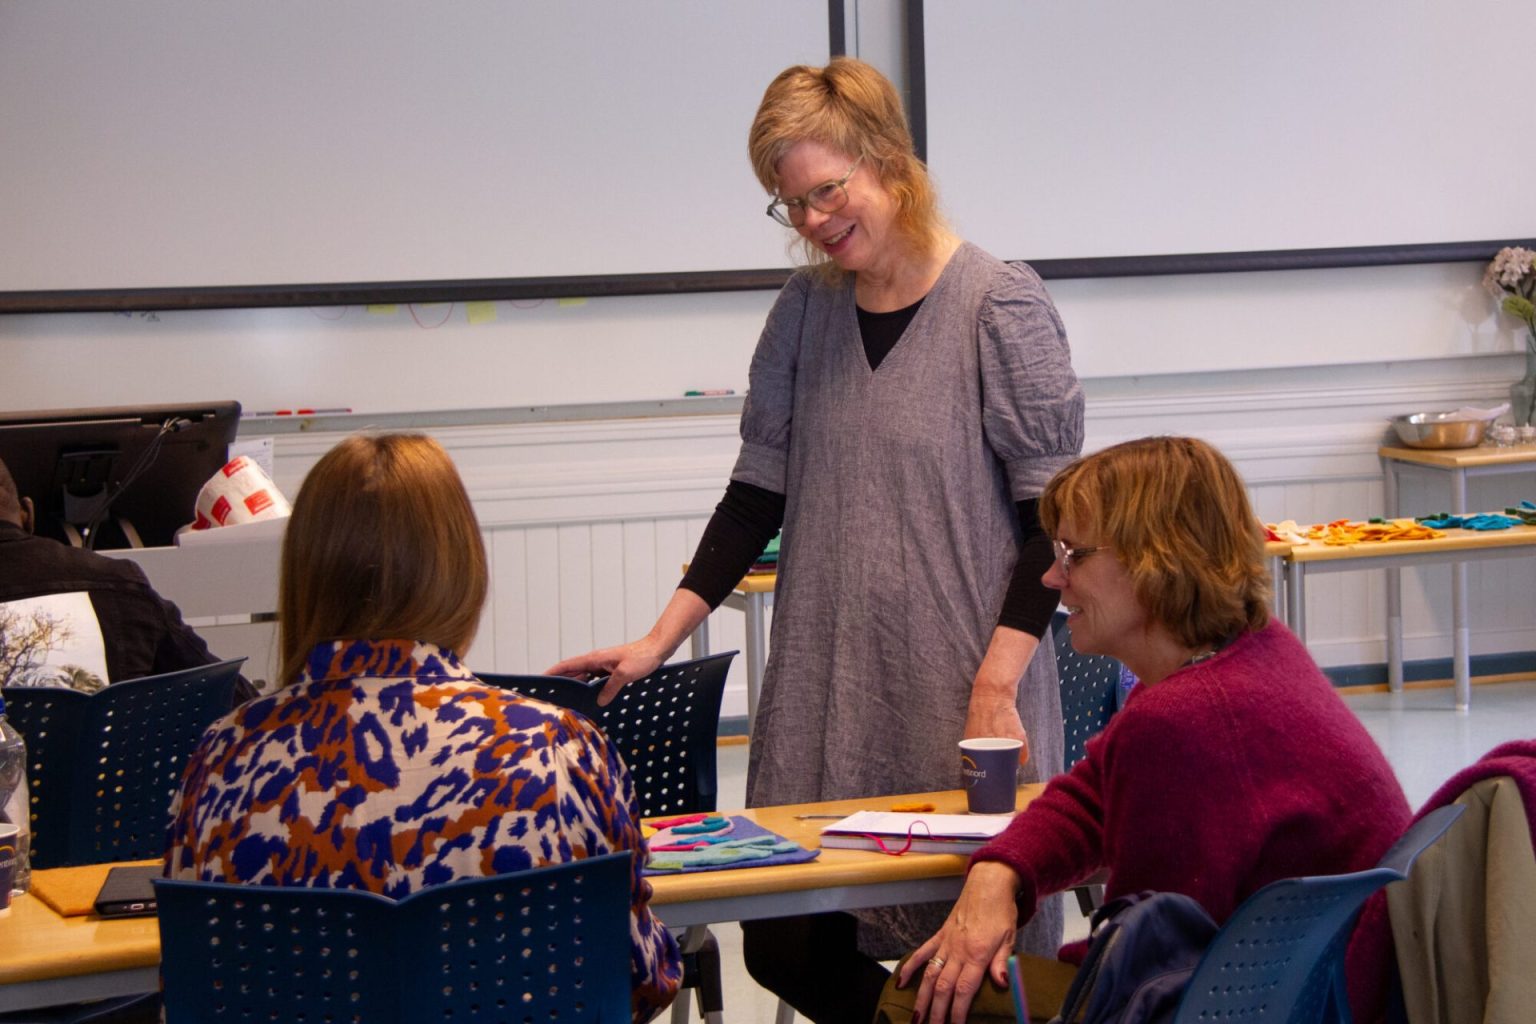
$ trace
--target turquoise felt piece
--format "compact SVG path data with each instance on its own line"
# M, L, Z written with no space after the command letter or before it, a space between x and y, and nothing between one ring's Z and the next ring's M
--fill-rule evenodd
M1458 528L1478 531L1501 530L1520 525L1521 519L1497 514L1480 514L1468 516L1458 516L1450 515L1434 517L1425 517L1418 520L1422 525L1435 529L1443 529Z
M732 824L731 820L721 816L713 816L696 823L678 825L666 830L675 836L692 836L725 831L732 831Z

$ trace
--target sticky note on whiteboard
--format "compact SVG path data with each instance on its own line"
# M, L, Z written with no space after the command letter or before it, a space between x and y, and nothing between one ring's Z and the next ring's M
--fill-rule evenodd
M568 298L560 298L557 303L559 307L577 307L586 305L587 299L583 297L572 297Z
M465 304L468 323L472 325L476 325L494 322L496 318L496 310L495 303L491 301L472 301Z

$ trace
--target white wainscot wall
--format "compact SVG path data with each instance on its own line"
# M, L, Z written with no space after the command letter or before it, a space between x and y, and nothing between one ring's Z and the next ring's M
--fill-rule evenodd
M491 566L492 594L469 663L486 672L539 672L563 656L641 636L667 601L726 483L739 441L734 415L444 427L431 431L453 452L480 516ZM1378 450L1388 418L1406 410L1449 408L1468 402L1490 405L1502 399L1510 375L1502 360L1186 377L1108 379L1088 382L1088 450L1149 433L1190 434L1206 438L1230 456L1246 478L1259 517L1308 523L1380 514L1383 498ZM1385 606L1381 571L1322 575L1309 582L1309 644L1324 666L1383 663ZM1475 654L1536 650L1530 599L1536 563L1523 559L1470 566ZM1406 654L1409 660L1450 657L1449 569L1431 568L1403 572ZM296 494L302 475L338 436L318 433L280 436L277 446L277 480L288 494ZM1536 494L1536 474L1473 481L1472 507L1493 509ZM1403 509L1420 515L1449 508L1449 490L1412 478L1404 482ZM710 621L714 650L744 647L742 615L723 608ZM744 672L738 660L726 693L723 717L746 715Z

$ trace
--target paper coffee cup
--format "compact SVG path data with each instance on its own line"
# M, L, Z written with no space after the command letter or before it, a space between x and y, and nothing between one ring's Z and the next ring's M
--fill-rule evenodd
M16 824L0 823L0 913L8 913L11 899L11 894L19 864L19 828Z
M1012 813L1016 807L1018 769L1022 740L1006 738L973 738L960 741L962 787L966 790L968 809L971 813L986 814Z
M243 455L230 461L205 484L199 493L196 504L196 516L191 529L198 530L285 517L291 514L291 506L268 476L255 461Z

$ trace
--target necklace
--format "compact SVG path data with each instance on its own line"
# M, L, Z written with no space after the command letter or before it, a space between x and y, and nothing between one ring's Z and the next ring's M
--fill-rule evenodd
M1213 657L1219 650L1214 648L1196 654L1192 656L1186 661L1182 667L1188 667L1196 665Z

